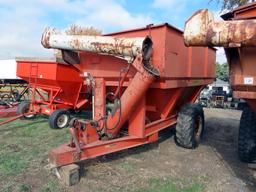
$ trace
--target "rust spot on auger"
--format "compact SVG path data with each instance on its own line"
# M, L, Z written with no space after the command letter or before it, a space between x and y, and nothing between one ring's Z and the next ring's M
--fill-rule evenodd
M132 49L134 45L132 44L123 44L123 42L121 41L115 41L117 42L113 44L111 43L103 43L95 42L91 43L92 47L93 45L96 51L97 50L100 52L108 54L112 54L123 55L124 52L132 52Z
M70 46L74 48L81 49L81 44L79 40L79 39L76 38L70 42Z
M256 46L256 19L250 20L240 20L218 21L214 21L212 15L208 10L201 10L192 15L186 23L184 34L184 38L186 46L217 46L230 47L251 46Z
M49 41L51 33L51 30L48 28L46 28L44 33L42 34L41 43L45 48L50 48Z

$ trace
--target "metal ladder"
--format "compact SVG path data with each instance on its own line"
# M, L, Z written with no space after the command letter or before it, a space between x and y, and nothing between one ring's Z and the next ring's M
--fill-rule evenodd
M30 63L30 68L29 83L29 88L32 89L32 94L31 96L29 92L29 96L31 99L31 103L34 103L36 98L35 97L35 91L36 89L35 84L37 84L38 76L38 63Z
M37 83L38 75L38 63L31 63L30 66L30 71L29 80L29 84L33 83L36 84ZM33 80L35 81L32 81Z

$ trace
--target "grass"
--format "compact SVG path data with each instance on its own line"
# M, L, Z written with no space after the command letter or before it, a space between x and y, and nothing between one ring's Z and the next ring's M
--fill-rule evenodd
M42 186L39 190L39 192L56 192L60 190L59 186L58 188L58 184L59 184L57 180L52 180Z
M28 192L32 191L30 186L26 184L11 182L13 183L9 183L5 186L3 188L1 191L2 192L12 192L16 191L21 192Z
M133 165L131 163L127 162L123 162L117 165L118 167L119 168L120 168L126 171L131 172L135 169Z
M59 183L58 179L47 171L42 168L47 164L46 161L49 150L57 146L70 140L68 129L54 130L49 128L47 118L39 117L32 121L26 120L19 120L0 127L0 192L28 192L32 191L45 192L54 192L63 191L62 187ZM142 183L146 183L145 185L141 185L128 187L130 191L137 192L202 192L204 188L204 181L200 179L190 181L179 179L169 178L165 179L161 178L155 178L147 180L139 178ZM122 173L133 175L136 171L136 163L127 161L123 161L114 166ZM39 173L44 172L43 176ZM24 180L25 176L29 179ZM99 185L96 189L100 189ZM150 146L144 146L150 148Z
M31 189L33 188L27 184L15 182L10 182L12 183L7 183L1 190L0 188L0 192L28 192L35 191L35 190ZM44 184L37 190L36 191L41 192L55 192L62 191L57 179L53 179L48 181Z
M31 191L30 186L25 183L20 182L16 183L9 183L6 181L18 180L19 177L22 177L22 174L36 169L38 170L42 168L42 162L45 162L48 157L48 152L51 148L56 147L61 144L65 142L69 141L70 137L68 133L68 129L57 130L53 130L49 128L47 119L40 117L32 121L26 120L18 120L8 124L0 126L0 186L5 186L0 188L0 191L19 191L23 192L27 191ZM56 188L58 182L51 184L52 181L42 181L42 191L54 191L49 188Z
M183 180L179 179L179 180L171 178L167 178L169 179L150 179L148 182L148 187L147 187L140 189L137 191L135 192L203 192L204 188L203 184L202 184L198 181L191 181Z
M3 177L11 175L15 175L19 173L24 170L25 167L27 167L28 162L24 160L24 159L20 153L6 153L5 155L1 155L0 158L0 179L3 175Z

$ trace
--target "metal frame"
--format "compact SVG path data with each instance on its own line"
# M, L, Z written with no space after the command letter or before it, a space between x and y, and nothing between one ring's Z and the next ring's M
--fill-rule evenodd
M82 101L78 102L82 88L82 82L79 89L79 93L77 96L75 103L61 101L56 99L58 95L63 91L60 87L55 87L47 85L41 85L32 83L31 85L30 83L30 87L32 91L31 96L31 100L30 111L32 112L41 113L46 115L50 115L52 114L54 110L59 109L68 109L66 108L78 109L82 106L81 103L85 104L86 103L88 102L88 99L83 99ZM45 90L48 95L48 98L45 98L41 92L41 90Z
M177 118L177 112L171 116L170 113L174 108L184 89L183 87L177 88L174 94L170 95L167 104L161 112L161 118L150 123L146 123L146 112L147 108L146 101L146 90L154 80L153 76L147 73L143 67L141 56L139 54L132 64L137 69L137 73L124 92L121 98L122 102L135 102L136 106L132 111L132 113L125 113L120 122L123 126L123 121L128 119L128 126L126 135L116 137L118 132L119 134L122 126L118 126L112 130L106 130L102 121L96 126L94 125L95 121L87 120L77 120L73 123L74 127L70 128L69 131L72 137L72 141L70 143L64 144L50 151L49 156L50 163L55 166L62 166L73 163L122 150L157 141L158 139L158 132L175 124L176 124ZM98 101L94 103L94 119L101 119L105 112L105 107L106 85L103 78L96 78L95 81L96 82L95 95ZM202 89L204 85L195 87L197 88L189 96L186 101L188 103L194 102ZM106 122L110 124L115 124L117 120L116 116L120 115L120 111L117 111L114 116L108 116ZM137 90L139 90L142 96L134 95L136 96L130 95L128 98L126 92L130 93L130 87L135 88L135 85ZM109 140L102 140L98 134L103 131L107 136L108 134L113 138ZM129 106L125 105L123 110L128 110ZM147 85L147 78L151 79ZM139 79L135 77L142 74Z

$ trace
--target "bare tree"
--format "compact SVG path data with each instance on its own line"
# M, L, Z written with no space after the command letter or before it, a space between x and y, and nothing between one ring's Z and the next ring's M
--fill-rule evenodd
M102 33L102 31L93 27L84 27L77 25L74 24L72 25L64 32L68 35L101 35ZM55 49L54 54L56 58L62 58L62 54L60 50Z
M93 27L82 27L78 25L72 24L74 25L72 25L66 30L66 34L71 35L101 35L102 31Z
M210 0L209 2L215 1L219 4L222 4L222 10L230 10L234 8L235 7L244 5L251 2L254 2L254 0Z

